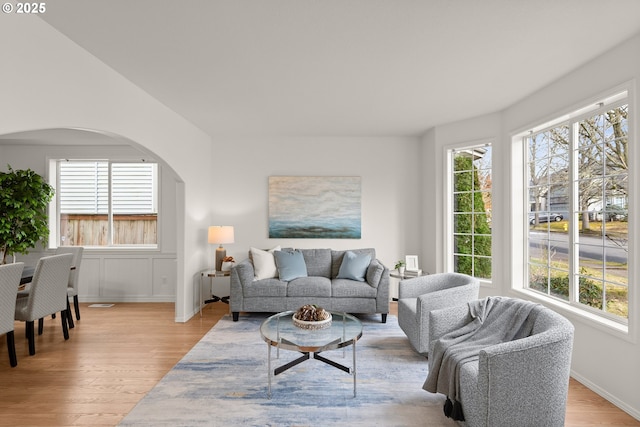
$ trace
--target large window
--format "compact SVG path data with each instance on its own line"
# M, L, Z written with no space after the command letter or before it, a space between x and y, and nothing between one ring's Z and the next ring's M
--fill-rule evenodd
M158 209L157 196L157 165L153 163L120 163L105 161L73 161L61 160L55 162L57 171L56 180L57 224L52 229L57 231L55 244L62 246L132 246L155 247L158 241L157 230Z
M622 323L628 323L628 261L629 257L628 234L630 218L629 211L629 159L628 155L629 109L625 94L620 94L583 111L568 115L566 119L532 132L524 139L526 158L527 205L526 220L529 225L527 261L528 271L528 288L535 291Z
M491 190L492 186L491 171L491 144L482 144L458 149L452 149L448 151L449 164L449 186L451 193L451 198L449 244L449 266L447 270L467 274L485 280L491 280L492 269L491 250L492 243L491 226Z

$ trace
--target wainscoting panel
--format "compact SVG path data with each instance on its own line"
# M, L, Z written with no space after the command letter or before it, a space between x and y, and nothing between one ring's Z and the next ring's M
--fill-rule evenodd
M80 301L86 301L88 296L96 296L100 294L101 263L101 259L97 258L88 258L84 256L83 257L80 268L79 281L79 297Z
M104 260L104 281L101 286L100 297L112 297L116 300L120 301L145 296L153 295L152 279L152 267L150 258L139 258L128 257L124 258L108 258Z
M153 295L157 297L167 296L175 299L177 276L177 267L175 258L152 258L153 270Z
M177 276L176 253L166 253L139 251L114 251L85 248L81 265L79 279L79 301L87 303L148 302L175 302ZM18 256L17 261L23 262L29 266L35 266L40 257L55 254L54 250L43 251L35 250L28 254Z

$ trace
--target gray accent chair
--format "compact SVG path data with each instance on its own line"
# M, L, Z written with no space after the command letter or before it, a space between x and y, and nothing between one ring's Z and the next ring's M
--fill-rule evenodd
M398 321L399 325L406 335L414 349L420 354L428 355L429 347L429 312L434 310L462 304L479 298L479 281L473 277L458 273L439 273L400 281L399 286L398 311Z
M574 327L567 319L542 305L530 303L535 306L527 317L527 321L532 327L531 334L524 338L488 346L480 351L478 361L463 364L459 373L459 394L465 421L459 425L473 427L559 427L564 426L574 331ZM440 337L463 326L471 321L468 304L431 311L429 331L431 349Z

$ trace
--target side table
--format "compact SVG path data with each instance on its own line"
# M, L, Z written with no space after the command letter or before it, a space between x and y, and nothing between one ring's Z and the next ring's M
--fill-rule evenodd
M209 303L221 301L229 305L230 284L222 290L222 295L216 295L212 289L212 285L215 283L216 279L230 278L230 271L224 271L206 270L201 272L200 285L200 314L202 317L202 306ZM209 278L209 297L204 300L202 294L204 278ZM225 280L228 284L229 280Z

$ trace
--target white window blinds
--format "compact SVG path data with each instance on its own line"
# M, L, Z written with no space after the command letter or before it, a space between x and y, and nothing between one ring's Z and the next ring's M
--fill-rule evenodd
M109 161L60 161L59 166L59 185L57 190L60 198L60 212L67 214L107 214L109 207ZM111 163L111 190L112 210L114 214L134 214L157 213L156 188L156 164L150 163Z

